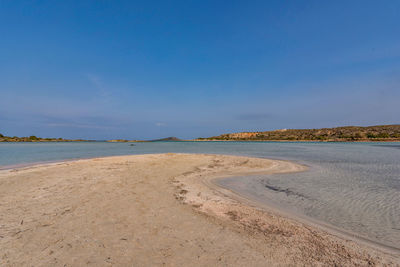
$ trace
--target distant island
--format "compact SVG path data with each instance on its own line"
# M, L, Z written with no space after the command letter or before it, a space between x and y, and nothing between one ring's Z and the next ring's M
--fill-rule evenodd
M182 141L186 141L181 139L180 139L176 137L168 137L166 138L158 139L149 141L152 142L154 142L165 141L163 142L168 141L177 142Z
M107 140L107 142L161 142L170 141L174 142L181 141L185 141L176 137L168 137L166 138L151 140L131 140L121 139Z
M360 141L400 141L400 125L380 125L376 126L361 127L357 126L349 126L332 128L310 129L284 129L271 131L249 132L229 133L207 138L198 138L197 141L317 141L336 142L345 141L349 142Z
M135 140L119 139L113 139L111 140L106 140L106 142L116 143L120 143L133 142L147 142L145 141L139 140Z
M33 135L28 137L22 137L12 136L14 137L5 136L2 134L0 134L0 142L78 142L87 141L89 140L77 139L73 139L75 140L70 139L56 138L44 138L38 137Z

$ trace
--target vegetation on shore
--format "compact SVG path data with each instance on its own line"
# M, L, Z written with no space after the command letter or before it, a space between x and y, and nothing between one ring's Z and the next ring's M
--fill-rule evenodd
M28 137L19 137L15 136L11 137L0 134L0 142L70 142L85 141L87 140L77 139L73 140L60 138L45 138L37 137L33 135Z
M35 136L24 137L20 137L14 136L13 137L5 136L4 135L0 133L0 142L72 142L87 141L89 140L78 139L70 140L72 139L54 138L43 138ZM118 143L139 142L147 142L168 141L184 141L180 139L175 137L168 137L166 138L159 139L153 140L132 140L120 139L106 140L106 142Z
M272 131L252 132L245 132L225 134L207 138L199 138L196 140L203 140L208 141L212 140L233 141L400 141L400 125L381 125L377 126L370 126L366 127L350 126L332 128L312 129L285 129Z

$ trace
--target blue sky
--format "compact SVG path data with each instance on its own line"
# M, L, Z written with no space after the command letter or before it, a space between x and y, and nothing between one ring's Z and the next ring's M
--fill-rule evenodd
M354 125L399 124L400 114L400 1L137 1L11 1L0 1L0 133L8 135L100 139L122 138L147 139L170 136L186 138L204 137L230 132L280 129L285 128L315 128Z

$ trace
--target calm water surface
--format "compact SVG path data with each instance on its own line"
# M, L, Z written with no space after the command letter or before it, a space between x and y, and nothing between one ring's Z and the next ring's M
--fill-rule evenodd
M278 203L286 208L322 221L390 246L400 248L400 143L316 143L232 142L171 142L137 143L133 147L128 143L87 142L89 143L0 143L0 168L11 165L26 164L37 162L116 155L174 152L230 154L291 160L310 166L310 170L302 173L247 177L238 177L221 180L221 185L237 190L259 201Z

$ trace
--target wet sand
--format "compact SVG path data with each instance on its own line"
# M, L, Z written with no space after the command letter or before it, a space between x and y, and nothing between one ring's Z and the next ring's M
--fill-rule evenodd
M301 171L306 167L284 161L217 155L171 154L107 157L41 165L17 169L0 171L0 266L139 266L185 266L189 264L200 266L334 265L346 266L359 265L400 265L399 255L384 251L331 234L317 227L282 216L272 211L267 212L230 196L230 192L213 184L212 180L221 177Z

